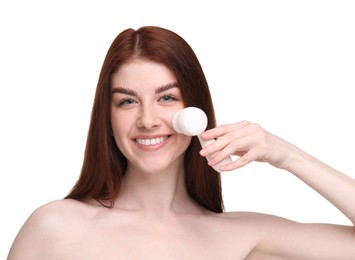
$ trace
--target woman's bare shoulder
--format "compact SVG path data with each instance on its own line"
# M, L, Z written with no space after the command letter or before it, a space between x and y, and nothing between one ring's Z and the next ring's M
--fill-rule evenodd
M278 221L290 221L290 220L274 215L264 213L245 211L233 211L229 212L224 212L217 215L223 218L229 219L233 219L241 221L260 222L273 220Z
M95 207L89 203L68 199L52 201L41 206L34 210L23 225L17 235L10 250L9 259L20 259L26 255L26 259L36 259L36 252L40 252L45 253L46 251L50 252L52 250L51 245L55 245L59 241L72 232L77 231L78 223L85 221L85 217L92 215Z
M260 231L268 229L268 227L272 226L276 226L279 221L283 221L285 220L276 216L266 214L254 212L224 212L219 214L213 213L209 214L208 218L206 223L215 230L222 233L224 238L227 240L229 239L233 242L236 238L236 234L243 234L243 239L247 238L250 242L256 244L260 237Z
M249 234L254 230L258 235L261 230L268 231L266 230L271 230L287 228L300 224L298 222L274 215L264 213L252 212L248 212L224 212L217 215L221 220L227 223L238 228L243 228L247 229Z
M64 199L62 200L57 200L49 202L41 206L35 210L30 216L28 220L30 224L36 223L38 222L44 224L55 221L55 223L60 224L67 218L71 218L72 221L76 219L76 217L81 217L90 213L93 209L92 203L85 202L69 199ZM57 221L61 219L63 221Z

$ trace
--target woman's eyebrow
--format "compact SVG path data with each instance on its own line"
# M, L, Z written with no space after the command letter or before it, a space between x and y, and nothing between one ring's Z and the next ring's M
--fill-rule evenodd
M119 93L128 95L133 96L138 96L137 92L128 88L120 87L115 87L112 89L112 93Z
M137 92L128 88L117 86L119 87L115 87L112 89L112 93L119 93L128 95L133 96L138 96ZM178 88L178 86L177 82L173 82L159 87L155 90L155 94L159 94L173 88Z
M173 88L177 88L178 86L177 82L172 82L174 83L170 83L160 87L155 90L155 93L158 94L166 91Z

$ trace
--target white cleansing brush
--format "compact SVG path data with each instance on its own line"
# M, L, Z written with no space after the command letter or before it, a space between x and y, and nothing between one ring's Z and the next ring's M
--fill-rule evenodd
M201 133L204 132L207 126L207 117L205 113L201 109L194 107L187 107L175 113L172 119L172 124L175 131L182 134L189 136L197 136L200 142L202 147L204 147L209 144L216 140L203 140L200 136ZM221 172L220 167L230 162L231 162L231 158L229 157L213 167L216 171ZM213 157L213 153L212 155L207 156L207 160Z

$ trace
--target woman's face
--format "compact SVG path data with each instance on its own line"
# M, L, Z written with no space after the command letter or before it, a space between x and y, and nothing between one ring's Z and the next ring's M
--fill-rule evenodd
M147 60L134 59L134 60L121 66L112 76L111 82L112 88L111 121L113 133L117 146L127 159L128 163L128 169L135 169L140 171L151 172L161 171L183 167L184 152L190 143L191 137L179 134L173 130L171 121L175 112L185 107L182 98L180 89L177 85L177 81L174 75L165 65Z

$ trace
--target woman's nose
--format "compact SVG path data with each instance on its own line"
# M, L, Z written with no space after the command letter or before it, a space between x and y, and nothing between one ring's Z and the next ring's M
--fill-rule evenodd
M137 126L141 128L151 129L156 127L159 125L160 119L158 111L156 111L156 109L152 107L142 107L140 111L140 115L138 117L137 122Z

